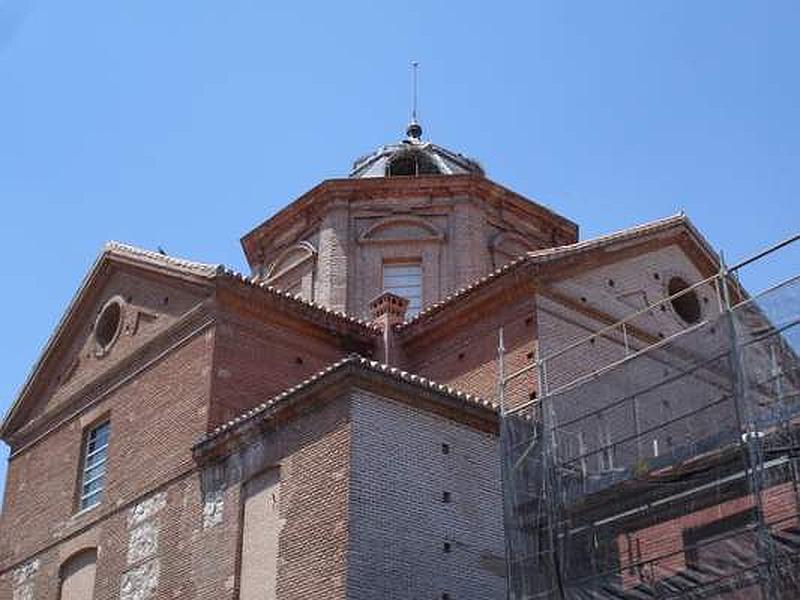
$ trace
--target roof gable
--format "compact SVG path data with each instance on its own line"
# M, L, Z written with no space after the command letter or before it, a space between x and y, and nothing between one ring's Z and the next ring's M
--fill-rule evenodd
M0 426L0 437L6 439L36 415L40 416L69 398L103 370L97 363L111 364L166 328L223 284L246 297L267 302L283 314L321 326L337 335L353 335L361 340L372 340L378 331L368 323L325 308L246 277L221 265L191 261L110 241L104 248L78 289ZM113 353L105 352L94 336L101 312L111 302L119 303L120 310L119 330L113 332Z
M680 235L687 252L702 270L712 270L718 263L718 257L707 242L684 214L680 214L577 243L529 252L515 259L498 269L449 295L441 301L425 308L411 319L395 327L406 335L413 335L416 331L425 329L426 324L432 323L439 313L457 310L471 298L494 285L502 285L501 281L527 271L537 280L544 280L566 276L572 264L581 269L589 256L600 256L600 262L615 260L612 252L660 238L668 239L675 235Z
M216 271L216 266L165 257L158 259L148 253L115 243L109 243L98 258L75 294L5 418L0 433L4 438L27 424L62 408L81 389L173 323L209 294L209 284Z

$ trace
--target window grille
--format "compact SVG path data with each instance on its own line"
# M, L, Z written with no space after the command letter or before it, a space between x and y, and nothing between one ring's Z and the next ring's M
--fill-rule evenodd
M422 268L420 263L409 262L407 263L391 263L383 265L383 286L384 290L405 298L409 300L407 315L412 316L418 313L422 306Z
M106 462L110 427L107 421L91 429L87 434L84 446L83 468L82 472L79 505L80 510L84 510L100 503L105 484Z

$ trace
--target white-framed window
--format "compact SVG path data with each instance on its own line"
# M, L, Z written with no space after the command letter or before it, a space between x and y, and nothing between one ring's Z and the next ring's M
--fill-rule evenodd
M84 444L84 453L82 465L79 506L79 510L85 510L100 503L105 485L105 480L107 453L109 439L110 423L106 421L93 427L87 432Z
M384 263L383 268L383 290L396 294L409 300L407 315L412 316L418 313L422 307L422 267L419 261Z

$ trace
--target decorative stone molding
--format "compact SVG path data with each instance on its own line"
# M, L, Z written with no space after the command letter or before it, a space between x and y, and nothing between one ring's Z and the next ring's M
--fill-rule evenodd
M166 504L166 493L162 492L154 495L130 508L128 519L128 527L131 529L146 520L152 517L160 511Z
M207 491L204 496L203 513L203 529L208 529L221 523L223 519L224 501L224 490L220 489Z
M300 241L280 253L273 263L265 270L264 277L267 283L282 276L286 273L306 262L313 259L317 254L316 248L309 241Z
M21 565L12 572L12 596L13 600L32 600L35 598L34 591L35 577L38 572L40 564L39 559L33 559Z
M492 238L489 245L491 252L493 264L493 268L498 268L520 256L524 255L527 252L535 250L539 247L529 239L517 233L505 231L501 231Z
M153 559L149 561L129 570L122 576L120 588L120 600L146 600L155 596L160 574L160 567L158 559Z
M384 219L368 228L358 239L358 243L400 243L412 241L420 241L442 243L445 239L445 235L429 222L419 217L409 215L397 217L391 217Z
M158 549L158 537L159 529L156 522L152 521L146 521L131 531L129 541L127 559L129 564L133 564L155 555Z
M144 600L154 597L158 584L160 572L160 562L157 555L158 551L158 539L160 527L158 516L161 510L166 506L167 498L166 493L160 492L140 502L130 509L128 516L129 539L128 543L127 562L130 567L122 576L120 583L120 600Z
M109 299L103 306L99 312L92 329L92 333L94 341L94 353L97 358L101 358L107 355L119 337L123 329L123 325L126 319L126 301L122 296L116 295Z

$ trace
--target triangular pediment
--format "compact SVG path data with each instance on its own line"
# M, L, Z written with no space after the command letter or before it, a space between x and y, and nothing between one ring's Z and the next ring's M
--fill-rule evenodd
M117 244L109 244L100 255L65 312L3 422L1 435L7 440L16 431L48 420L50 415L60 414L79 402L85 390L179 320L207 297L211 291L210 282L216 271L216 266L179 260Z
M478 315L470 299L480 302L505 294L506 286L519 284L555 288L561 282L574 280L578 275L615 265L632 256L645 254L659 248L673 247L685 268L682 272L692 269L697 272L689 279L705 278L719 271L718 259L710 246L685 215L679 214L586 241L528 252L450 295L446 300L426 308L397 329L409 338L424 333L433 323L445 323L460 311L473 315ZM655 296L642 286L624 290L608 286L614 293L608 295L610 299L628 307L625 313L641 309L645 300L650 301ZM582 298L580 291L574 291L575 297ZM528 276L519 276L527 270Z

